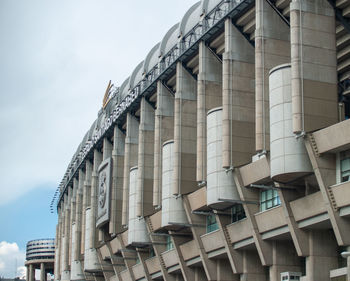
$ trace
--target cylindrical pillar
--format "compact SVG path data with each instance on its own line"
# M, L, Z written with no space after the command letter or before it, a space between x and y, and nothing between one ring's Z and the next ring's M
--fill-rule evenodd
M225 209L232 204L220 201L220 199L225 199L238 200L240 199L232 173L226 173L222 165L222 122L222 109L220 106L219 108L215 108L209 111L207 117L207 164L207 205L213 208Z
M313 172L313 170L305 147L303 138L296 139L293 134L292 107L291 78L291 64L283 64L272 69L270 72L269 86L270 90L270 141L271 159L270 164L271 178L276 181L286 183Z
M183 223L188 223L185 211L183 205L183 201L181 196L177 197L173 196L172 191L172 187L174 168L174 141L170 140L163 144L162 159L162 179L163 177L162 186L162 209L161 226L170 228L171 226L168 222Z
M46 281L46 277L45 264L42 262L40 265L40 281Z
M29 268L29 281L35 281L35 269L32 263L31 265L30 263Z

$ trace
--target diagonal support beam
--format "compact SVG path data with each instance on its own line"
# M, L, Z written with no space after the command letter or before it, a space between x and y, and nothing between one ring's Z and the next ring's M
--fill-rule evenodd
M217 269L216 262L209 259L207 254L205 251L204 246L202 240L200 236L205 233L201 233L200 227L193 226L191 229L195 243L196 243L201 259L207 278L209 281L213 280L217 280ZM199 225L203 224L203 222L200 218L201 216L193 214L191 208L190 203L188 198L185 194L183 197L183 203L187 218L190 224L195 225Z
M257 205L243 203L249 201L258 201L258 196L256 192L252 190L248 190L248 189L244 187L240 173L239 169L235 168L233 172L234 179L241 199L243 204L244 210L246 214L248 221L250 224L254 241L262 264L263 266L267 266L272 265L272 245L268 242L263 240L261 235L259 231L255 216L259 209Z
M141 264L143 268L144 274L145 279L148 281L152 281L152 279L150 275L146 264L145 261L148 256L148 253L143 252L139 250L137 250L137 254Z
M195 280L195 274L193 270L186 265L182 252L180 248L180 242L181 244L184 240L184 238L183 237L175 236L171 236L172 242L174 246L175 251L178 258L179 263L183 277L185 281L191 281Z
M290 201L296 199L293 190L287 190L282 187L278 191L278 192L280 198L284 213L288 226L294 245L298 255L303 257L309 256L309 237L307 232L299 228L295 219L290 205ZM278 183L274 184L279 187Z
M225 249L231 266L232 268L233 273L238 274L244 273L243 272L243 254L237 250L233 249L231 241L229 234L227 230L227 226L230 222L230 217L226 216L220 215L216 212L216 220L220 230L221 236L224 242Z
M165 242L164 238L158 237L156 237L152 235L150 235L150 239L153 244L153 247L155 254L159 261L160 267L161 273L162 271L163 279L166 281L174 281L176 280L175 276L169 274L167 270L162 256L162 252L164 252L165 248L165 246L160 244L159 242ZM154 232L151 221L149 217L147 217L146 219L145 217L147 229L149 234L151 234Z
M305 140L305 144L313 169L321 192L332 226L338 245L342 246L345 245L350 245L350 224L344 218L340 217L339 211L337 210L335 205L334 198L332 198L332 193L331 186L336 183L336 174L335 169L336 165L335 158L335 154L325 154L320 156L317 151L317 146L315 142L312 134L308 134Z
M135 281L135 277L132 268L131 259L129 259L136 256L131 255L133 254L127 251L123 251L123 249L126 249L123 239L121 236L122 235L117 235L117 237L122 249L122 255L124 259L125 264L130 276L130 280L133 281Z

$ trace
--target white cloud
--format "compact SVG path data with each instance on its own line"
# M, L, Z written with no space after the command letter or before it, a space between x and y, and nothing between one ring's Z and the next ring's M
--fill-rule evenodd
M25 252L19 249L17 243L10 243L6 241L1 241L0 244L0 276L2 276L8 278L13 278L18 276L22 277L25 272L25 267L23 266L25 261Z

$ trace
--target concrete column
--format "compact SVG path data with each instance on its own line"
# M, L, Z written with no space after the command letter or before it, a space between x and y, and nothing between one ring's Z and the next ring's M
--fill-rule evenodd
M239 281L240 279L239 274L233 274L229 261L226 259L218 259L217 262L217 279L215 280L226 281Z
M334 124L338 121L337 84L337 67L336 48L335 17L333 8L330 6L327 0L294 0L290 5L291 32L292 96L293 132L297 133L314 131L321 128Z
M338 253L337 251L338 247L334 235L331 230L309 230L309 237L310 255L306 259L306 272L307 280L312 280L325 281L329 279L330 270L334 269L338 267Z
M69 269L70 249L70 241L71 231L70 233L71 227L71 218L70 220L71 214L71 208L72 188L68 186L68 195L65 194L65 227L64 246L63 267L63 272L64 270L65 274L69 276Z
M85 244L85 240L86 232L85 234L86 218L86 208L91 206L91 182L92 170L92 166L91 161L87 160L85 165L85 177L83 189L83 194L82 219L82 223L81 230L82 228L81 243L81 254L84 254Z
M60 257L61 259L60 252L60 243L61 237L60 224L59 221L56 227L56 231L55 246L55 252L54 271L54 280L60 280ZM58 215L59 219L58 219L60 222L60 213L58 209Z
M257 252L253 250L245 250L243 253L243 272L240 277L240 280L253 281L267 281L268 279L265 273L264 267L261 264L261 262L259 256Z
M30 263L29 268L29 281L35 281L35 269L32 263L31 265Z
M89 248L91 249L96 248L97 240L96 218L97 214L97 208L98 186L98 168L102 161L102 153L95 149L94 152L93 169L92 173L91 188L91 210L92 216L90 228L90 243Z
M112 156L113 158L112 186L111 197L111 217L109 226L109 230L110 234L120 233L122 230L121 226L122 224L121 217L122 219L122 208L123 188L124 164L125 142L125 136L123 132L116 125L114 128L114 135Z
M174 98L167 88L163 85L161 81L157 81L157 102L155 116L154 148L154 176L153 187L153 205L157 207L161 206L162 190L162 147L164 142L170 140L174 138Z
M250 162L254 151L255 134L254 103L254 49L244 36L234 27L231 20L227 19L225 23L225 52L223 55L223 136L222 140L223 152L223 167L226 168L240 166Z
M46 281L46 274L45 265L44 263L40 263L40 281Z
M154 137L155 119L154 110L151 105L147 102L144 96L141 101L140 116L139 136L138 157L138 174L136 190L136 216L143 217L149 215L153 212L153 203L152 205L153 197L153 184L154 150Z
M26 281L30 281L29 278L30 278L29 273L30 275L30 268L27 264L26 267Z
M198 87L197 114L197 157L196 164L197 162L196 178L197 182L205 182L207 174L207 153L206 122L207 118L206 117L208 110L217 107L222 106L222 63L205 44L202 40L199 45L199 69L197 87Z
M174 176L173 193L174 195L190 193L197 188L196 179L196 146L197 138L196 134L197 120L196 122L197 114L195 109L197 102L197 82L186 69L182 66L181 62L178 62L176 72L176 88L175 101L174 124L174 156L175 160L174 165Z
M73 181L73 185L71 203L71 213L70 220L71 218L70 224L70 228L69 247L69 265L71 266L72 263L74 259L73 258L75 251L76 251L74 241L76 233L75 232L75 228L73 232L73 224L75 224L76 220L76 210L77 194L78 186L79 184L78 179L74 178Z
M294 244L290 241L286 240L287 241L273 241L273 248L272 253L273 251L272 264L269 268L269 275L270 281L281 281L281 273L289 271L292 272L301 272L301 262L295 250Z
M61 202L61 216L60 216L62 219L60 223L61 227L61 236L60 255L60 272L61 276L60 280L63 280L63 276L62 275L64 271L64 265L65 261L64 260L66 247L65 242L65 230L66 232L65 225L65 204L66 206L65 199L65 195L63 199Z
M85 177L85 173L81 170L79 170L79 181L77 193L76 198L76 221L75 219L76 225L75 246L75 260L80 260L81 256L81 250L82 222L83 194L84 183Z
M124 169L123 190L123 194L122 225L128 225L128 211L129 207L128 203L129 199L129 178L130 168L137 165L138 151L138 140L139 124L137 120L131 113L127 113L126 130L125 146Z
M266 0L256 0L255 10L256 12L255 49L255 99L256 145L256 151L260 151L269 150L270 137L269 136L269 71L274 67L278 65L290 62L290 30L288 26L271 7Z

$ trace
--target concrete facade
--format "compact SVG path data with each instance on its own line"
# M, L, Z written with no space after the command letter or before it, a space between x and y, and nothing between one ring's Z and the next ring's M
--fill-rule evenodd
M350 23L350 1L312 0L202 0L191 7L180 22L172 27L119 88L107 89L102 109L75 154L60 185L60 196L57 203L58 218L55 254L55 280L135 281L140 280L222 280L253 281L301 280L305 281L350 280L350 85ZM33 268L28 266L29 279Z

